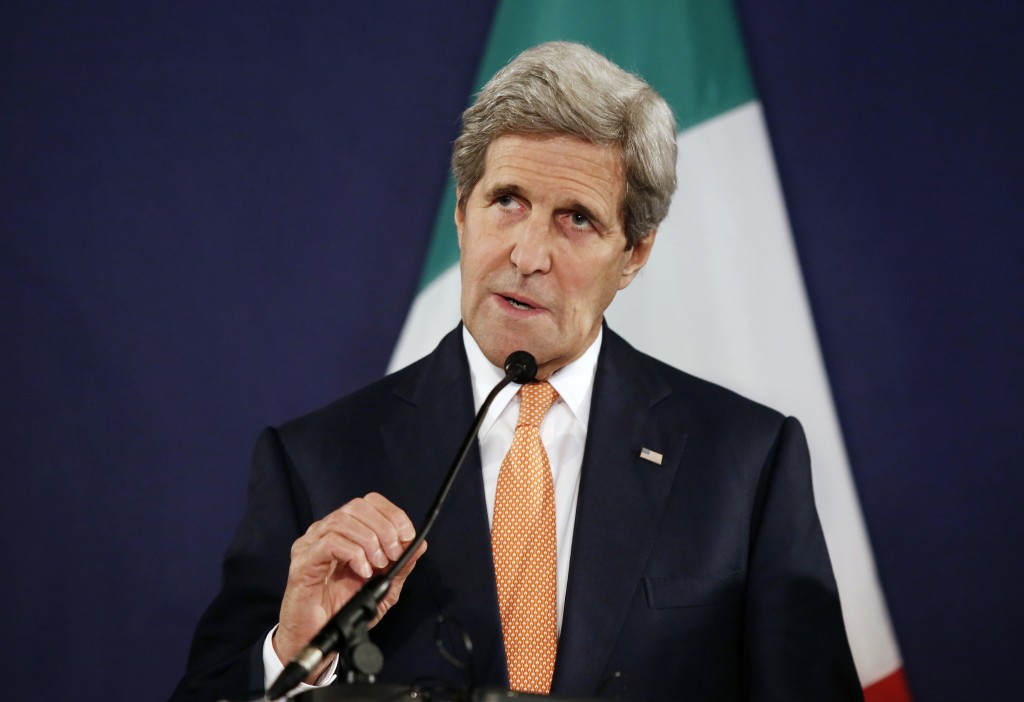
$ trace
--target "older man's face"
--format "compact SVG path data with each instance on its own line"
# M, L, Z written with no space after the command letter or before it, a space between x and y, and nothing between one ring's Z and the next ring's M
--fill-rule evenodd
M461 252L462 319L488 359L500 368L509 353L522 349L533 353L541 367L537 377L543 378L582 355L598 334L603 314L618 290L625 288L648 259L655 232L627 251L621 205L625 182L619 149L599 146L568 136L545 137L508 135L496 139L487 150L484 174L469 196L464 211L457 208L455 216Z

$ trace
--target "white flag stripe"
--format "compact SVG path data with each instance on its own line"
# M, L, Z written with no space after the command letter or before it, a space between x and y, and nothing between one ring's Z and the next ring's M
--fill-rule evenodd
M667 362L799 418L806 428L813 462L815 496L839 587L850 642L860 677L865 686L893 672L901 663L877 577L807 299L759 104L752 102L687 131L679 137L679 188L669 215L661 227L650 262L640 277L617 297L608 313L609 324L637 347Z
M424 356L431 351L446 333L452 330L461 319L460 308L461 281L458 265L453 265L432 281L420 292L414 300L404 324L388 367L389 373L404 367ZM454 236L454 219L452 236Z

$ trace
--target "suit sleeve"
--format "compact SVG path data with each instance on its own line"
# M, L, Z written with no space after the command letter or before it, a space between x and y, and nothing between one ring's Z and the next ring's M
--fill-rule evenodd
M751 548L744 623L743 668L747 699L758 702L781 700L863 700L862 693L845 632L837 589L814 501L807 444L799 422L790 417L784 421L764 465L758 485L750 544Z
M312 520L308 496L287 455L276 430L268 428L259 437L253 455L246 511L224 558L221 589L199 622L193 641L185 674L171 697L171 701L246 700L262 696L264 691L262 647L266 635L277 623L282 595L287 581L291 546Z

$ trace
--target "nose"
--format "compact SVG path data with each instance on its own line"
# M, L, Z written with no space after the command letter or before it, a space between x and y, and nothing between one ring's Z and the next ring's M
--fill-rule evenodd
M546 273L550 270L551 262L551 226L547 217L539 216L541 213L534 213L516 228L510 259L520 275L526 276L537 273Z

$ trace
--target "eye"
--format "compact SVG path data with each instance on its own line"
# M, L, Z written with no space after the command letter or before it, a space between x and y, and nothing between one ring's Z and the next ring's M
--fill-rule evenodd
M570 220L572 225L578 228L590 228L592 225L588 217L579 212L571 213Z
M573 232L586 233L596 231L597 227L588 215L579 211L570 211L563 215L563 220Z
M516 206L516 202L514 198L510 195L499 195L495 200L496 204L500 207L506 209L510 209Z

